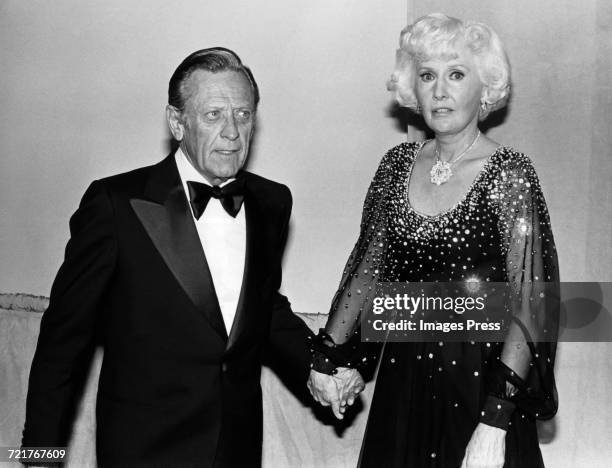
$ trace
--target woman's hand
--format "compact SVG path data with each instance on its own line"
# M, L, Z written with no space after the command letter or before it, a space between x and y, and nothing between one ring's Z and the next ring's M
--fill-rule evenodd
M309 379L307 385L311 394L315 400L324 406L330 406L336 418L343 419L346 407L353 404L358 394L366 387L362 377L359 372L355 369L343 367L338 367L336 375L330 375L311 370Z
M466 449L461 468L503 468L505 457L505 441L506 431L483 423L479 423L474 431Z

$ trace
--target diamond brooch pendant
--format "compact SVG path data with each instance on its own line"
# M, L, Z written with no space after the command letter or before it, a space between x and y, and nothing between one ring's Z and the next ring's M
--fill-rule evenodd
M431 169L430 174L430 180L432 184L440 185L447 182L453 174L451 169L451 165L445 161L437 160Z

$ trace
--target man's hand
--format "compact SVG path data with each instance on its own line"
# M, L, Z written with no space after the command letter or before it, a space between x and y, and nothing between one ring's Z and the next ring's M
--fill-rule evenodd
M358 394L365 388L365 384L359 372L355 369L343 367L338 367L336 375L330 375L311 370L309 379L307 385L313 398L323 406L330 406L337 419L343 419L346 407L353 404Z
M505 460L505 441L506 431L483 423L479 423L474 431L466 449L461 468L502 468Z

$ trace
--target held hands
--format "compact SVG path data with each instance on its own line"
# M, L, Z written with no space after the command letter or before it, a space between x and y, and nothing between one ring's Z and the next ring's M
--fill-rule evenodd
M311 370L309 379L307 385L309 390L315 401L319 402L322 406L331 406L333 412L337 419L343 419L346 407L353 404L358 394L366 387L363 379L359 372L355 369L343 367L338 367L336 375L330 375Z
M505 460L505 441L506 431L483 423L479 423L474 431L466 449L461 468L502 468Z

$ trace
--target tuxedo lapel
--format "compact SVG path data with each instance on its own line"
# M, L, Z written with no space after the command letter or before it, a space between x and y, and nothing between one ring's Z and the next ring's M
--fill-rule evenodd
M174 276L198 310L202 312L221 337L228 339L211 275L197 232L174 160L174 156L170 155L152 169L152 173L146 186L144 199L129 200L136 214L159 253Z
M245 265L241 291L232 328L228 338L227 347L228 351L235 344L237 340L249 326L250 321L258 319L253 314L249 314L247 310L249 305L255 303L253 295L257 293L254 287L254 279L255 271L261 246L261 228L262 212L257 198L257 194L249 190L248 178L245 182L245 196L244 205L246 225L246 242ZM248 177L248 173L242 175Z

